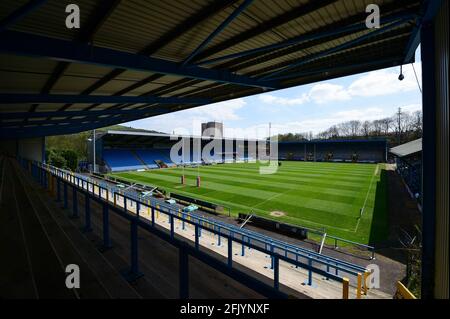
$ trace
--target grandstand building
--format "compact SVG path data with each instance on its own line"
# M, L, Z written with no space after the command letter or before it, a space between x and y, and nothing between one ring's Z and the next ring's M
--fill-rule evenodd
M387 139L360 139L356 140L328 140L294 141L280 142L278 145L278 155L280 160L314 161L343 162L378 163L387 162Z
M195 213L191 204L169 201L146 186L112 180L98 174L78 173L47 165L45 161L45 140L47 136L71 134L254 95L415 62L415 53L420 44L423 118L421 266L421 298L449 298L449 89L448 74L449 52L449 0L372 0L379 8L379 27L367 28L367 1L315 0L286 2L241 0L223 1L112 1L80 0L81 28L70 28L64 23L68 18L66 2L53 0L22 1L2 0L0 7L0 176L0 298L223 298L390 298L393 292L379 292L364 285L372 259L357 263L338 254L339 249L321 250L328 238L324 232L320 246L302 242L292 246L290 238L267 235ZM169 158L167 153L182 141L168 135L109 131L98 137L90 156L106 171L136 170L174 165L211 164L193 151L178 152ZM386 142L311 142L282 144L282 157L301 160L386 161ZM214 163L248 160L259 154L249 141L234 142L220 137L186 137L187 143L194 150L213 141L225 146L222 151L209 153ZM80 265L82 286L69 288L66 281L66 265ZM271 185L264 185L248 193L258 193L260 203L272 197ZM350 199L345 195L334 195L345 210ZM213 191L228 194L220 179ZM381 280L391 274L389 265L385 265ZM360 208L351 222L364 219ZM298 200L299 196L290 201L320 202L320 199ZM188 185L200 193L204 190L197 185ZM365 171L369 165L354 165ZM307 182L300 183L304 188L311 187ZM391 280L386 285L397 284Z
M197 154L196 145L200 145L200 153L210 141L217 141L215 149L210 150L213 163L224 163L252 161L256 160L261 146L265 144L269 146L265 141L252 139L231 139L206 136L184 136L155 133L119 131L110 130L97 135L95 146L97 164L103 172L112 172L134 170L151 169L181 165L193 165L206 164L207 160ZM278 142L278 160L313 161L375 163L386 162L386 151L387 143L385 139L369 140L327 140L288 142ZM180 152L171 156L171 148L182 139L185 139L184 145L185 153ZM92 144L88 150L90 164L94 160Z
M394 155L396 164L396 170L402 177L411 195L421 203L422 197L422 178L421 174L422 170L422 138L391 148L390 153Z
M264 141L252 139L233 139L217 138L202 136L184 136L154 133L121 131L109 130L97 135L95 146L97 164L102 172L112 172L161 168L183 165L196 165L218 163L244 162L256 160L258 152L258 145L265 144ZM182 147L174 153L170 152L177 143L182 143ZM89 158L92 164L93 157L93 146L88 149ZM211 156L204 156L207 148Z

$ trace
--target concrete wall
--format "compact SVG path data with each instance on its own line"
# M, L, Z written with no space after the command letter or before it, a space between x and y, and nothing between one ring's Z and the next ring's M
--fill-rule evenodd
M441 9L436 18L435 27L436 38L435 43L436 94L436 189L435 256L435 267L434 298L449 298L449 224L449 126L449 48L449 2L445 0Z
M0 140L0 155L4 155L12 157L15 157L17 153L17 140Z
M449 63L449 1L443 1L438 13L433 21L426 21L421 26L422 87L423 91L422 97L423 111L423 174L422 178L423 196L422 237L422 298L449 298L449 187L449 96L449 83L448 79Z
M24 158L29 160L33 160L41 162L45 162L45 137L39 137L37 138L33 138L23 139L17 140L17 155Z

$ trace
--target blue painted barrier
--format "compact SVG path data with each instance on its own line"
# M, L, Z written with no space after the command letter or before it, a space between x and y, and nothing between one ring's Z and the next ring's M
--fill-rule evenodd
M150 200L144 200L138 195L112 187L108 184L96 181L86 177L80 178L71 172L63 171L44 165L40 165L36 168L40 171L49 171L62 180L66 191L68 182L74 187L80 188L79 180L86 181L79 191L93 200L103 204L103 238L105 247L110 247L109 232L109 209L126 219L133 221L139 226L163 238L180 249L184 242L174 238L174 232L173 227L176 219L191 225L195 228L195 248L185 247L186 253L219 269L233 278L244 278L246 285L257 287L258 291L263 291L264 295L285 296L278 291L279 285L279 260L290 263L297 267L306 269L309 273L308 283L312 285L312 272L325 276L326 278L342 282L343 278L332 273L331 269L356 276L360 272L366 271L363 267L319 254L310 250L280 241L248 230L244 230L194 213L187 213L179 215L179 206L165 203L161 200L154 198ZM232 241L242 245L242 251L245 255L245 245L250 249L254 249L270 256L272 261L271 267L274 271L274 283L273 288L276 292L269 289L265 284L255 281L232 267ZM220 262L213 258L202 253L199 248L199 238L202 228L218 236L218 245L221 245L221 237L225 237L228 242L227 268L223 268ZM110 201L106 201L102 196L103 192L107 194L117 194L123 198L124 206L127 201L134 202L139 209L143 206L150 207L152 212L152 220L141 219L123 207L114 206ZM162 231L155 228L154 210L157 204L159 212L168 214L172 227L168 236ZM136 253L131 255L131 272L138 271ZM133 242L135 232L131 229L132 239L132 245L137 248L137 242ZM186 289L180 281L180 297L183 290L186 295ZM94 185L100 189L96 195ZM318 268L315 264L321 265ZM322 269L323 265L327 270Z

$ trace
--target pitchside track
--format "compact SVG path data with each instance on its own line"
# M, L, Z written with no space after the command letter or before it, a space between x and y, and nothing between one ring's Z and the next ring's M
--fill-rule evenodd
M222 164L200 167L199 171L202 179L200 188L196 187L197 168L185 168L186 184L182 186L179 179L184 169L180 168L159 169L142 172L124 172L112 174L127 180L160 187L170 192L178 193L219 204L230 208L233 215L252 212L261 216L294 224L318 229L325 228L328 234L363 243L372 243L382 240L386 236L387 226L385 183L380 164L358 164L295 162L283 162L276 173L271 175L259 175L259 163Z

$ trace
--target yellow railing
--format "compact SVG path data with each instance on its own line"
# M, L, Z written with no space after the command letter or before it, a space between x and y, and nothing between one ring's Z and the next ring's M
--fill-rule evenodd
M414 294L409 291L399 280L397 283L397 290L395 294L394 299L417 299L414 295Z

